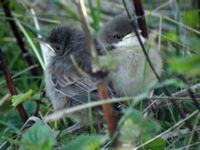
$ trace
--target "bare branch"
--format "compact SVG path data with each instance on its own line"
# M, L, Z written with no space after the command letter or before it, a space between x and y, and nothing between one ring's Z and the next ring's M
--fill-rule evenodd
M76 0L77 7L81 18L82 27L86 37L87 43L89 47L89 51L91 56L92 70L95 74L98 79L98 91L100 99L103 100L107 99L109 97L108 94L106 87L106 86L103 80L104 76L104 72L102 71L100 66L99 64L97 52L95 48L94 42L90 32L88 20L86 9L83 0ZM116 128L116 123L115 119L113 115L114 114L114 110L111 106L110 104L103 104L102 107L103 107L104 115L106 121L108 125L109 132L109 136L111 137L114 135ZM115 145L115 142L114 143Z
M144 36L142 37L148 38L148 31L146 22L145 17L143 6L141 0L133 0L133 3L135 7L135 12L137 17L138 17L137 21L138 21L139 28L140 28L142 32L140 33Z
M87 13L84 3L84 1L82 0L76 0L77 7L81 18L82 28L85 34L86 39L88 44L91 56L91 60L93 72L95 73L99 71L100 71L100 67L99 65L98 58L94 43L93 39L90 32Z
M87 109L93 107L102 106L100 105L111 103L115 103L131 101L135 101L136 100L132 97L122 97L120 98L116 98L108 99L101 101L90 102L90 103L80 105L70 108L69 108L59 111L56 112L47 116L46 115L44 119L46 122L55 121L56 121L62 118L67 114L68 114L83 110L83 109ZM188 97L170 97L170 98L166 96L162 97L147 97L144 99L151 100L163 100L170 99L183 101L190 100L192 100ZM200 98L196 99L200 101Z
M108 124L110 138L111 137L114 135L116 128L116 121L114 115L114 111L110 104L108 103L103 105L103 110L105 117L106 120ZM103 80L101 80L100 82L99 80L98 89L99 95L102 100L102 101L106 101L108 98L108 94L107 90L105 86L105 84Z
M3 54L2 50L0 48L0 64L3 71L4 77L7 83L7 85L10 91L11 95L16 95L17 93L17 91L13 81L11 75L9 71L5 60ZM17 107L18 110L21 118L25 123L26 121L28 117L28 116L22 104L19 104Z

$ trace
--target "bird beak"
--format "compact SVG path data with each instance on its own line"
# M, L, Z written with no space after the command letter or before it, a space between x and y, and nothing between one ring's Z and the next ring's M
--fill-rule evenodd
M36 38L36 41L42 45L46 47L50 50L54 52L55 54L55 50L51 47L51 45L47 43L47 42L40 38Z
M131 38L135 37L135 33L131 33L127 35L121 40L123 41L128 39Z

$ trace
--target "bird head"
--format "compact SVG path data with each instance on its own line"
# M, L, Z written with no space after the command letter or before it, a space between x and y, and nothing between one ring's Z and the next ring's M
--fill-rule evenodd
M121 41L127 35L133 31L133 29L131 25L127 16L123 15L121 15L114 17L114 18L103 26L100 30L98 34L98 40L101 44L106 45L117 43Z
M61 25L55 28L51 31L46 39L46 42L50 45L57 55L61 55L65 53L71 53L68 51L72 49L67 48L67 47L72 40L73 36L77 33L73 29L68 26L64 25Z
M138 46L139 44L138 40L134 32L133 33L133 28L127 16L123 15L120 15L115 17L103 26L100 30L98 34L97 38L101 45L105 47L105 48L109 47L113 47L132 46ZM141 39L143 43L145 40L141 35Z

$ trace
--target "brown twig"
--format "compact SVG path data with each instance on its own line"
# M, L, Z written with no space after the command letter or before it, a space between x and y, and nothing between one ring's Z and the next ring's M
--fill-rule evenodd
M94 43L91 33L90 33L88 20L87 13L86 9L84 5L84 1L80 0L76 0L77 7L81 18L81 22L82 28L84 31L86 39L88 44L91 57L92 68L94 73L95 73L101 70L100 69L100 68L98 60L97 54Z
M29 66L33 66L35 64L32 57L31 56L31 55L26 48L21 34L15 22L11 11L9 7L9 0L1 0L2 6L5 14L8 19L9 24L12 31L22 52L23 56L27 62ZM38 69L37 68L33 68L31 71L33 75L37 76L38 75L39 75Z
M148 31L146 22L145 17L143 6L141 2L141 0L133 0L133 3L135 8L135 12L136 14L139 27L140 28L142 32L140 33L144 36L142 37L148 38Z
M104 104L103 106L103 110L105 115L105 118L109 126L108 125L109 130L109 134L111 138L114 135L116 127L115 121L116 123L116 121L114 117L113 109L109 103L108 104ZM99 90L98 91L100 98L104 101L109 98L108 95L108 93L106 89L105 84L103 80L101 80L100 82L99 80L98 88Z
M98 56L95 47L94 42L89 29L89 24L87 18L88 20L86 9L84 5L84 1L82 0L77 0L76 2L77 6L81 19L82 27L84 31L88 46L89 46L89 50L91 57L92 69L98 79L98 90L99 96L101 100L104 100L108 98L108 93L106 87L106 86L103 80L104 74L103 70L102 72L98 61ZM106 121L108 125L109 132L109 136L112 137L114 135L116 128L116 122L114 116L113 117L114 111L110 104L103 104L102 107L103 107L104 115Z
M126 11L127 15L130 20L131 25L132 23L133 29L136 35L141 47L144 54L147 60L147 62L152 70L154 74L159 82L160 83L162 82L153 65L148 55L145 47L142 41L138 31L136 27L135 19L132 19L132 18L128 10L125 0L122 0ZM180 115L183 120L186 116L182 109L180 108L176 102L170 99L170 100L173 104L177 110L180 114ZM162 88L164 92L167 96L171 97L171 94L168 89L164 86ZM187 126L191 131L193 130L193 126L188 122L188 120L185 122ZM198 135L197 133L196 135Z
M11 95L16 95L17 93L17 91L13 81L11 75L9 71L5 60L3 54L2 50L0 48L0 64L3 71L4 77L7 83L7 85L10 91ZM22 104L19 104L17 107L18 110L21 118L25 123L28 118L28 116Z

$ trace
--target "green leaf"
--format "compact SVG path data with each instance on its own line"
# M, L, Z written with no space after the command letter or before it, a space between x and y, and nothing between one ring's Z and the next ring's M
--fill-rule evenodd
M178 37L176 33L176 31L170 31L165 33L164 32L164 37L166 37L166 38L171 40L174 41L178 41Z
M25 93L21 93L17 95L15 95L11 97L12 105L14 107L18 106L19 104L24 102L24 101L28 99L32 96L33 92L34 91L30 90L29 91Z
M30 150L51 150L53 145L56 143L56 137L58 133L57 132L53 132L50 127L41 121L39 121L36 123L23 134L22 137L21 141L18 142L18 144L25 148L29 149Z
M61 148L61 150L95 150L99 148L101 144L105 142L105 137L100 135L82 135L80 136L79 136L75 139L73 140L69 143Z
M170 65L171 63L171 67L172 71L177 71L188 74L189 75L196 75L200 74L200 55L191 55L193 56L189 56L185 58L174 58L172 59Z
M200 41L199 37L191 34L192 35L187 36L185 42L186 43L188 47L193 48L191 49L195 50L196 53L200 54L200 48L199 50L200 46Z
M199 14L198 10L190 10L188 11L184 14L183 19L184 24L185 24L194 28L198 28L199 22Z
M144 148L146 149L155 150L164 150L166 142L166 141L161 138L158 138L148 144L147 145L146 144ZM145 142L148 140L143 141Z
M142 136L151 137L155 135L160 129L160 125L156 122L147 118L144 117L143 114L136 110L134 110L131 108L127 109L126 108L125 114L122 119L121 119L119 123L120 129L120 141L125 143L130 144L136 142Z

